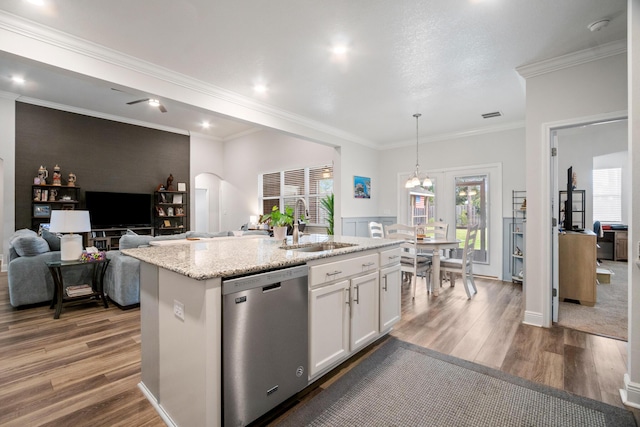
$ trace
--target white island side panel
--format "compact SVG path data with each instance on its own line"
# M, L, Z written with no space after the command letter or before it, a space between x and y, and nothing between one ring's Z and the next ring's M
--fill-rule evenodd
M170 424L178 426L207 426L216 427L221 425L221 280L217 278L199 281L158 267L157 332L158 341L157 368L150 367L152 374L158 373L158 393L155 397L160 409L170 420ZM175 301L184 306L184 320L179 318L174 312ZM145 381L145 370L149 364L143 362L143 381ZM149 269L143 268L140 274L148 274ZM153 319L147 318L142 321L154 323ZM142 335L143 342L147 337ZM141 282L147 281L141 277Z

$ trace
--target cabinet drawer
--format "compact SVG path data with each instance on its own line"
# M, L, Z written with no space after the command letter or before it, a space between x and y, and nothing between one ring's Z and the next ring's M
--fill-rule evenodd
M400 261L401 251L400 247L395 247L397 248L386 250L380 252L380 266L385 266L399 263Z
M314 287L359 274L365 273L371 271L377 270L379 266L378 253L368 255L314 266L309 267L309 274L310 286Z

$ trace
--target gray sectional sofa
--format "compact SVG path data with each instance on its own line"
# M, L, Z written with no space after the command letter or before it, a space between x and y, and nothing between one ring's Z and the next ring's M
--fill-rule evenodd
M52 233L45 232L42 238L32 230L24 229L15 232L10 239L9 248L8 281L10 301L11 305L15 307L52 301L53 296L54 282L45 262L60 261L60 239ZM66 283L89 283L90 275L86 268L78 269L66 269L63 274Z
M54 284L45 262L60 260L59 239L54 234L45 232L41 238L34 232L26 229L17 231L10 240L10 247L8 271L9 292L11 305L15 307L52 301ZM123 254L120 250L107 251L107 257L111 260L106 272L103 285L105 294L114 302L122 308L139 304L139 272L140 262L136 259ZM232 236L234 232L205 233L189 232L173 235L153 236L138 235L129 230L119 241L119 249L127 249L148 246L152 240L184 239L188 237L199 237L204 238ZM87 283L90 279L87 269L66 269L64 279L66 283ZM245 232L245 234L254 234L254 232Z

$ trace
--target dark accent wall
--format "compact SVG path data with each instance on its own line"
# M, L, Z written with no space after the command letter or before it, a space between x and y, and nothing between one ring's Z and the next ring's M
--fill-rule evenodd
M76 186L81 187L81 208L84 208L84 191L102 191L136 193L153 193L158 184L165 183L170 173L174 175L174 185L181 182L189 183L190 136L133 125L17 102L16 107L16 175L15 179L16 203L15 207L16 229L31 228L31 186L40 166L45 166L49 172L47 183L51 183L54 165L59 164L64 185L70 171L77 176ZM114 206L113 209L126 209L126 206Z

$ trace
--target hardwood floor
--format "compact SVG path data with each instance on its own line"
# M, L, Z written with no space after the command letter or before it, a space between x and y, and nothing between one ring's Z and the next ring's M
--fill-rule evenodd
M163 426L162 421L137 387L140 377L140 309L122 310L111 305L107 310L96 304L65 306L60 319L55 320L47 305L18 310L9 305L6 274L0 274L0 426ZM423 287L419 284L415 301L411 300L409 286L403 288L403 318L391 334L400 339L584 396L622 407L618 391L626 368L626 343L557 327L546 329L522 325L522 295L520 285L492 280L477 279L479 294L469 302L461 286L451 289L446 283L439 297L428 297ZM318 388L308 391L300 400L310 399L374 350L370 347L354 360L345 364L320 381ZM287 411L277 419L286 418Z

